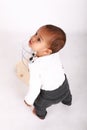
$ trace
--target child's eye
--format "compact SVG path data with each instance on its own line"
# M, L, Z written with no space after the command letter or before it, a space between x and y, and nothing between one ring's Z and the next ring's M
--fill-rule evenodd
M37 41L41 41L40 37L39 39L38 37Z

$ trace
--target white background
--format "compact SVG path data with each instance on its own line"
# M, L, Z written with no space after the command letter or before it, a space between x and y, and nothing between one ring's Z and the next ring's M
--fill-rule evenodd
M87 73L87 25L86 27L87 19L86 13L87 11L87 0L0 0L0 130L87 130ZM63 28L67 35L67 40L66 45L60 53L61 59L63 64L69 81L70 87L73 97L73 102L71 107L66 106L61 103L48 108L48 114L45 120L41 120L36 117L29 108L25 105L23 101L26 94L28 90L28 86L25 85L22 81L17 78L15 71L15 67L17 63L21 58L21 49L23 41L29 36L34 33L38 28L45 24L53 24Z
M12 30L19 31L23 31L25 30L30 31L30 29L35 29L44 24L54 24L59 26L63 28L65 31L70 32L82 32L87 31L87 25L86 27L87 19L86 13L87 11L87 7L86 9L87 1L85 0L0 0L0 29Z

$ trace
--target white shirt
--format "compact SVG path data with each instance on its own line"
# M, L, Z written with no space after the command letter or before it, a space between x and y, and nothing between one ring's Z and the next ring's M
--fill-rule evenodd
M25 101L28 103L26 104L33 105L34 102L40 92L40 89L44 90L48 90L49 91L54 90L61 86L65 79L64 72L64 70L60 61L59 55L58 51L57 53L51 54L52 55L43 56L39 58L37 58L34 62L29 64L30 75L29 86L29 90L25 98Z

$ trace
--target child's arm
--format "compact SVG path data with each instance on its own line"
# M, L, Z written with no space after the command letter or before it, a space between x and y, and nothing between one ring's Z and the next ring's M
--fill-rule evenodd
M30 75L29 84L29 89L26 96L25 97L24 101L26 102L27 106L33 106L33 104L35 100L40 92L41 85L41 81L39 73L39 68L41 67L38 67L38 64L31 63L33 64L29 64L29 71Z

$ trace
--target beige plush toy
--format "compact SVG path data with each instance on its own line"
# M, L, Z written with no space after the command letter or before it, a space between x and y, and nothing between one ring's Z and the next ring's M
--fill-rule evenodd
M33 62L33 61L35 57L34 53L36 53L32 51L31 48L29 48L28 44L25 45L24 43L24 46L22 48L22 54L21 61L18 62L16 66L16 73L17 77L21 80L27 85L29 85L29 67L28 66L29 62Z
M27 85L29 84L29 69L28 69L28 66L27 66L23 63L23 61L18 62L16 66L16 74L19 79L21 80ZM25 62L26 62L26 61ZM26 64L27 64L27 63Z

